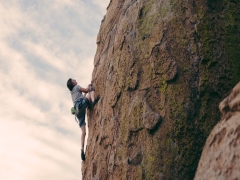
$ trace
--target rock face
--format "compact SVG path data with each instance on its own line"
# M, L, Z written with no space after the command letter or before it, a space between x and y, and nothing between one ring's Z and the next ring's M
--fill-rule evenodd
M98 46L94 61L94 68L92 78L96 88L96 93L102 97L93 110L88 112L88 118L89 136L87 144L86 160L82 165L83 180L96 179L102 180L114 179L137 179L156 180L193 179L204 144L211 130L220 118L220 113L218 109L218 104L238 81L240 77L240 70L239 32L240 26L239 19L239 0L202 1L190 0L111 0L107 9L107 13L102 22L97 39Z
M216 180L228 180L232 179L232 180L240 178L240 82L233 90L231 94L225 99L221 103L219 107L222 113L222 118L220 122L215 126L207 140L205 145L203 151L198 167L196 175L195 180L203 180L207 179Z

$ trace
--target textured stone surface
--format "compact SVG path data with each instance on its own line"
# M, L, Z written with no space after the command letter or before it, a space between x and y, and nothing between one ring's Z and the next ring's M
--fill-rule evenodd
M146 129L151 130L155 129L160 122L161 118L160 114L158 114L153 111L152 110L147 103L144 103L143 112L143 124Z
M231 94L225 99L221 103L219 107L222 113L222 118L220 122L215 126L207 140L203 150L202 155L200 160L195 178L195 180L209 180L207 179L216 180L232 180L236 179L236 180L240 178L240 82L234 88Z
M92 76L92 80L95 85L97 95L101 95L101 99L95 107L94 111L88 112L89 137L87 143L86 160L83 164L82 172L84 179L98 179L103 180L114 179L144 179L149 180L153 179L164 180L193 179L195 174L200 156L207 137L220 118L218 107L219 102L227 95L240 78L239 24L239 0L221 0L217 1L209 0L198 1L192 0L111 0L106 15L103 19L97 39L97 50L94 61L94 68ZM145 116L147 112L156 117L148 121ZM150 106L147 111L145 103Z

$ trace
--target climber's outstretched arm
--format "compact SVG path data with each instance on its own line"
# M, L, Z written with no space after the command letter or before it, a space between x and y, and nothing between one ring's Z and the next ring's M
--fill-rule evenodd
M82 88L81 86L80 91L81 92L88 93L90 89L90 86L93 84L89 84L87 88Z
M88 93L88 88L80 88L80 92Z

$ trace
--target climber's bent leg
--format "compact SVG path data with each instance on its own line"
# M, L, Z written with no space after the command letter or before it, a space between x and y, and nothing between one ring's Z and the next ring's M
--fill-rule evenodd
M87 98L91 101L89 102L94 102L95 96L95 89L93 85L92 84L89 88L89 92Z
M94 102L95 98L95 91L91 91L90 94L91 101Z
M94 102L95 98L95 91L90 91L92 92L89 92L87 96L86 96L89 100L90 102Z
M92 102L91 96L89 92L86 96L86 98L90 101L88 102Z
M89 93L88 93L87 97L90 101L90 103L91 101L93 106L97 103L100 98L99 96L97 97L95 97L95 89L93 85L91 85L89 89Z

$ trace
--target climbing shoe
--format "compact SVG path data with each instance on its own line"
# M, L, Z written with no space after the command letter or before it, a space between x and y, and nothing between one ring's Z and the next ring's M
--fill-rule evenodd
M85 160L85 155L83 150L81 148L81 158L84 162Z
M93 107L98 101L99 101L100 97L101 96L99 96L95 98L92 104Z

